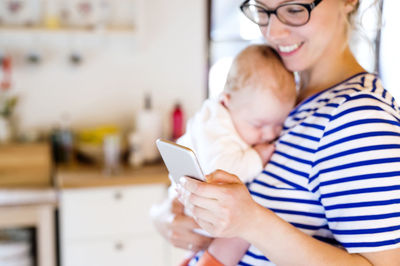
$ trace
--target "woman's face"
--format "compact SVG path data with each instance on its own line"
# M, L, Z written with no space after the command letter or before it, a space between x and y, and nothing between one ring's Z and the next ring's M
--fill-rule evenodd
M296 27L286 25L279 21L275 15L271 15L268 26L260 27L262 33L269 45L273 47L280 55L287 69L294 71L303 71L315 67L324 62L333 62L331 58L335 58L341 51L347 47L346 24L347 15L352 9L351 4L345 4L350 0L323 0L320 4L313 9L311 13L309 22L305 25ZM299 0L295 1L279 0L259 0L258 2L262 4L268 9L274 9L279 5L289 2L294 3L311 3L313 0Z

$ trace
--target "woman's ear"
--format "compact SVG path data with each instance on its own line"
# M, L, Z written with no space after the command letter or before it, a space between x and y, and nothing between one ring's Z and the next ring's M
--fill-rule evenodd
M346 14L349 14L357 10L354 9L356 9L359 2L359 0L345 0L345 10Z

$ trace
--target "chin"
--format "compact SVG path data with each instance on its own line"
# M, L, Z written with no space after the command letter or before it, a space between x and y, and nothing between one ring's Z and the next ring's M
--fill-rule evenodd
M300 62L292 62L294 61L288 62L284 61L284 65L286 69L292 72L300 72L306 69L306 66Z

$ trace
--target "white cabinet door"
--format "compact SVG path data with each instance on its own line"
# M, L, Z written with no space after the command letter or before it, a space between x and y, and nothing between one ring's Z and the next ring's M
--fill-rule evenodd
M69 241L66 246L66 255L62 266L145 266L164 266L169 265L166 259L166 247L160 239L147 237L143 238L138 237L133 240L123 240L83 241Z
M121 266L144 265L165 266L169 265L168 245L156 231L150 219L149 212L151 206L166 196L166 186L162 184L154 184L150 185L139 185L127 187L118 187L75 189L63 190L60 194L60 228L61 258L62 266Z
M60 205L61 227L63 236L67 239L84 239L88 237L104 237L112 235L143 235L155 233L155 230L149 216L149 208L156 202L162 199L165 195L166 187L163 185L137 185L139 186L125 187L86 189L78 189L61 191Z

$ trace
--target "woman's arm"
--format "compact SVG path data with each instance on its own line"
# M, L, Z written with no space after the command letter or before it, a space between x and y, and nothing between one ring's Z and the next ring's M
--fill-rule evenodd
M237 265L248 249L250 244L246 241L240 238L215 238L212 242L208 248L208 252L215 258L224 265Z
M183 206L176 197L166 199L161 203L153 206L150 212L153 222L158 232L168 241L176 247L194 251L205 250L213 239L193 232L194 228L199 228L198 224L194 220L194 219L184 214Z
M360 254L350 254L345 250L330 245L315 239L283 220L271 211L254 202L245 186L241 183L237 177L220 170L217 170L208 176L210 183L199 182L189 178L184 178L182 184L185 189L181 194L182 199L186 207L190 208L198 224L213 235L219 237L241 237L254 245L273 262L278 265L396 265L400 265L400 249L394 249L390 251L383 251Z
M302 265L376 265L383 265L387 266L394 265L400 265L400 249L361 254L349 254L346 250L338 248L320 241L304 233L283 220L272 212L259 205L253 209L255 213L247 230L244 230L246 235L246 239L263 252L272 261L278 265ZM249 228L259 228L259 230L252 230Z

